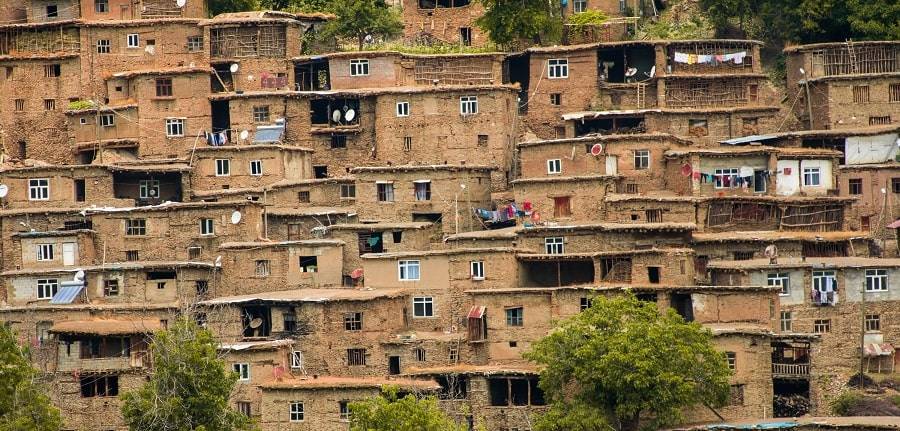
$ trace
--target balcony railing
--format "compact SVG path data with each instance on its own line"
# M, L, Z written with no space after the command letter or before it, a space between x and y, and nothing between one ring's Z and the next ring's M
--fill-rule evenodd
M809 363L801 364L794 364L772 363L772 369L773 375L780 376L809 376Z

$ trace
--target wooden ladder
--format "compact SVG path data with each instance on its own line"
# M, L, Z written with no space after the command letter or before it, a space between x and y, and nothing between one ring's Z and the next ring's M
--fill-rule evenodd
M852 74L858 74L859 72L857 57L853 43L851 38L846 43L850 60L851 70Z
M647 84L643 83L638 83L636 89L637 109L645 109Z

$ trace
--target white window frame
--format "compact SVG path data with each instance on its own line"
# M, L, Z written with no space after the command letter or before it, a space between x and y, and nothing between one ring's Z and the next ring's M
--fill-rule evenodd
M303 402L295 401L290 401L289 419L290 423L299 423L304 421L305 416L304 411L304 406Z
M634 150L633 154L634 162L634 170L648 170L650 167L650 151L642 149L643 150Z
M376 182L376 202L395 202L395 188L393 182ZM384 199L381 199L381 194L378 189L384 187Z
M434 298L429 296L427 297L413 297L413 318L427 318L434 317ZM417 305L421 305L421 313L417 309Z
M58 292L59 286L59 279L38 279L36 285L36 291L37 299L41 300L44 299L51 299Z
M398 260L398 281L416 281L420 280L421 274L421 262L418 260ZM414 267L415 275L414 278L411 273Z
M402 102L397 102L396 107L396 117L410 117L410 104L407 100Z
M160 180L139 180L139 197L143 199L152 198L159 198L160 192ZM150 190L156 190L156 195L151 197Z
M573 12L576 13L581 13L586 11L587 9L587 5L588 1L586 0L574 0L573 3Z
M564 237L544 237L545 254L564 254L565 250L564 242L565 243Z
M239 381L248 382L251 380L250 363L233 363L233 371L239 375Z
M54 243L42 243L36 245L36 261L40 262L54 261Z
M470 261L470 275L473 280L485 280L485 270L484 261Z
M215 230L214 219L208 218L200 219L200 234L204 236L210 236L215 235Z
M821 186L822 181L821 180L822 173L821 172L821 168L817 167L803 167L803 186ZM814 182L812 181L814 178Z
M304 359L302 351L297 350L293 350L290 354L290 369L302 369L303 365Z
M547 173L552 175L553 174L560 174L562 170L561 159L548 159L547 162Z
M215 176L220 177L230 176L230 159L215 159Z
M108 39L98 39L96 45L96 49L98 54L107 54L111 53L111 41Z
M165 118L166 130L166 138L181 137L185 137L185 118Z
M369 76L369 59L350 59L350 76Z
M127 34L126 38L127 48L139 48L140 46L140 38L139 34L135 33L130 33L132 34Z
M251 176L263 176L263 166L261 160L251 160L249 163L249 170Z
M115 117L113 113L105 113L99 115L99 125L102 127L115 127Z
M729 186L724 186L724 177L735 177L739 176L740 170L739 168L722 168L714 170L714 189L736 188L736 182L732 181Z
M466 115L474 115L478 114L478 99L477 95L468 95L460 97L460 114L465 116Z
M889 281L887 269L879 268L865 269L865 292L887 292L889 289Z
M50 184L48 178L38 178L36 179L29 179L29 200L36 201L45 200L49 200L50 192Z
M767 286L777 286L782 289L778 292L779 296L790 296L790 280L789 273L781 272L783 273L767 273Z
M569 75L568 59L556 58L558 59L548 59L548 79L567 79Z

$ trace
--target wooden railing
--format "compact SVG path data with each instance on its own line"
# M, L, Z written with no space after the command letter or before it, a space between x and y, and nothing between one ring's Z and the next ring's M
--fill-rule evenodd
M809 376L809 364L786 364L772 363L772 371L774 375L791 376Z

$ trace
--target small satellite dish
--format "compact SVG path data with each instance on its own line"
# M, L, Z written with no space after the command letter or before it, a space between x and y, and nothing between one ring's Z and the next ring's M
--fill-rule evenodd
M157 192L155 189L150 189L149 192L150 197L156 198Z
M186 4L186 0L176 0L176 4L179 8L183 8Z
M638 70L637 68L628 68L625 74L626 77L631 77L637 74Z
M9 189L8 186L4 184L0 184L0 198L5 198L8 194Z
M232 65L231 63L230 69L229 69L231 73L236 73L238 72L240 67L239 64L235 63L233 63Z
M73 280L76 281L84 281L85 276L85 272L84 271L79 269L74 275Z
M805 71L804 68L800 67L802 68L799 68L799 70L800 74L801 74L805 75Z
M592 146L590 150L591 154L595 156L599 156L602 152L603 148L602 144L597 143Z
M352 122L356 115L355 111L356 110L351 109L347 110L344 117L346 121L350 122L351 120Z
M239 211L234 211L231 216L231 223L233 224L237 224L241 221L242 215Z
M248 75L247 80L252 82L254 80L254 76L252 75Z
M260 327L262 325L263 321L261 318L255 318L251 320L250 325L249 323L250 328L256 329Z
M656 67L654 66L653 66L650 71L648 75L651 79L652 78L655 76L656 71Z
M242 130L244 131L241 131L239 136L241 140L245 140L248 138L249 134L250 133L246 130Z
M341 111L339 110L335 110L332 114L332 120L337 123L341 121L342 115Z
M221 255L218 255L216 259L214 265L217 267L221 267L222 261L223 259Z

